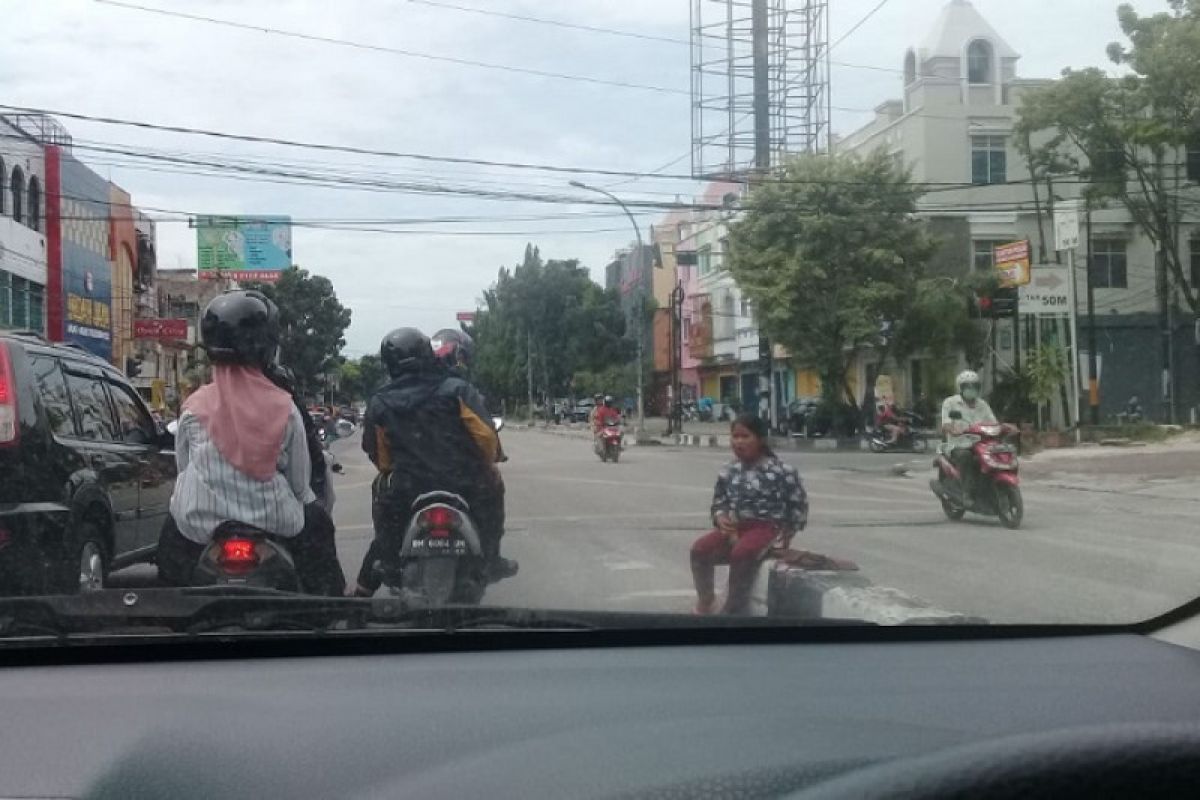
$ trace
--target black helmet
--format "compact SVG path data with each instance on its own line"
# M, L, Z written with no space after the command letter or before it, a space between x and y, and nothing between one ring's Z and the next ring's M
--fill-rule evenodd
M394 378L406 373L417 371L433 363L434 356L430 341L422 332L414 328L399 328L387 334L382 341L380 353L382 363L390 376Z
M606 395L603 400L603 404L607 407L612 407L615 401L611 395Z
M446 366L451 368L458 367L469 369L473 359L474 344L472 338L462 330L448 329L443 329L434 334L431 340L431 344L435 357Z
M250 290L233 290L214 298L206 308L200 324L201 341L212 363L251 365L265 368L274 361L279 347L279 315L277 306L261 292Z

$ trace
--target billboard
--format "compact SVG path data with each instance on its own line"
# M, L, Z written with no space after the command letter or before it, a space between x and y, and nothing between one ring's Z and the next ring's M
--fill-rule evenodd
M110 183L68 154L60 154L61 188L60 206L56 211L60 220L59 229L60 299L63 309L62 336L65 341L76 344L107 361L113 359L112 315L113 287L110 254Z
M274 281L279 279L281 273L292 266L291 218L286 216L237 217L233 216L203 216L196 219L199 278L206 279L225 277L246 281Z
M1010 288L1027 285L1030 281L1030 244L1028 239L1016 242L1000 245L994 247L994 265L999 274L1001 288Z
M143 318L133 320L133 338L138 339L151 339L184 340L188 339L188 319Z

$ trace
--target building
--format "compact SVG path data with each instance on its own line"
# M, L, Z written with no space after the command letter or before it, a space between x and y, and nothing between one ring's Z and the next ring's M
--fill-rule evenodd
M110 204L109 231L109 259L111 263L112 285L112 362L130 376L137 371L137 357L133 335L133 324L136 296L134 291L137 269L138 236L134 218L135 214L130 194L114 184L109 184Z
M631 243L630 248L617 251L605 269L605 289L617 291L626 322L627 335L636 342L640 336L642 351L647 362L653 357L653 321L645 316L639 316L639 311L652 307L654 296L655 248L649 244L642 244L640 258L637 243ZM650 387L648 383L643 391L646 414L665 413L665 409L652 405Z
M22 126L20 117L0 116L0 328L32 330L43 334L45 329L45 304L47 277L47 239L45 229L45 162L41 142Z
M49 340L73 343L108 361L113 359L112 312L113 288L110 231L111 188L108 181L95 173L71 154L69 145L47 144L45 148L47 261L47 332Z
M193 389L203 382L205 363L200 356L199 322L202 311L213 298L232 287L222 280L200 280L195 270L184 269L164 270L159 269L155 285L158 313L162 318L186 320L187 328L186 338L181 340L166 340L158 342L158 360L151 371L145 362L142 366L151 385L160 382L162 398L150 397L151 402L176 410L180 401Z
M1018 77L1019 54L968 0L950 0L935 18L925 41L903 54L902 97L879 104L874 120L836 142L836 152L862 154L882 150L910 169L913 181L939 187L919 201L922 212L943 245L932 266L937 273L960 278L972 270L992 270L994 246L1027 238L1035 255L1034 270L1055 261L1051 218L1043 212L1040 226L1028 171L1012 137L1022 95L1048 82ZM1095 289L1102 412L1104 419L1120 410L1131 395L1138 395L1154 417L1166 419L1166 410L1145 400L1163 396L1163 363L1147 355L1159 352L1161 337L1154 248L1122 207L1112 207L1092 213L1092 278ZM953 391L953 376L964 363L917 358L906 364L881 366L864 357L857 366L858 386L865 386L879 370L890 374L899 400L905 403L922 394L937 398ZM1016 362L1018 338L1023 352L1032 341L1065 341L1066 321L1023 317L995 322L992 350L982 370L989 388ZM1176 365L1193 365L1198 360L1190 315L1179 312L1173 338ZM1197 370L1175 368L1173 378L1181 408L1200 402ZM1086 243L1078 251L1075 278L1078 288L1081 342L1086 342ZM1054 187L1061 202L1075 200L1083 187L1076 181Z

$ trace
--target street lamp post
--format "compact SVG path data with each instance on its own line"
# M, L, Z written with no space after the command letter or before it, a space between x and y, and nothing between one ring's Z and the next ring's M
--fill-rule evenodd
M645 429L644 405L644 384L645 361L644 347L646 294L644 279L644 247L639 225L628 207L615 195L603 189L572 180L569 184L573 187L598 193L607 197L617 204L627 216L634 228L637 245L636 272L640 289L638 293L637 324L637 397L638 431Z

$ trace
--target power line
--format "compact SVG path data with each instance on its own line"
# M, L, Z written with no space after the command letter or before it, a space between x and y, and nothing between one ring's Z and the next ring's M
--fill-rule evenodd
M532 16L497 11L432 0L407 0L412 3L442 9L557 27L562 28L655 42L688 45L687 40L677 38L568 22Z
M880 10L890 1L888 0L880 0L880 2L875 6L862 18L856 23L852 27L829 46L828 50L831 51L848 38L875 15Z
M506 72L531 76L669 94L689 94L688 90L654 85L557 72L547 70L486 62L458 57L439 55L401 48L363 43L350 40L239 22L230 20L112 0L94 0L97 4L180 19L312 42L396 55L410 58Z

